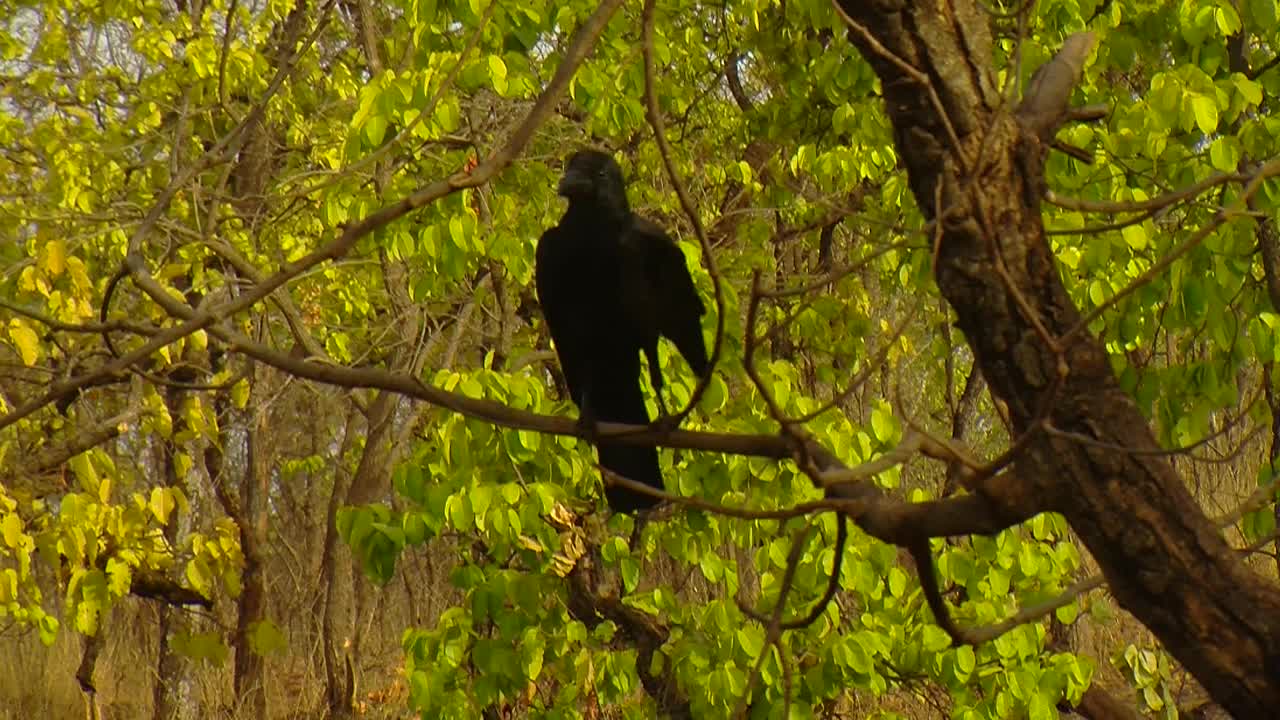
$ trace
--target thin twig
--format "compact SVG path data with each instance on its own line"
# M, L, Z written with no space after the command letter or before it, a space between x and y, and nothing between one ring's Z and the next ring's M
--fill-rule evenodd
M697 210L674 166L671 149L665 135L665 127L655 93L653 58L653 29L655 0L645 0L642 12L642 50L645 84L646 116L651 127L665 169L684 212L688 218L701 247L704 262L712 281L716 308L716 333L708 365L708 371L699 379L685 407L673 415L674 423L678 425L696 406L711 381L722 350L726 316L721 277L710 242Z

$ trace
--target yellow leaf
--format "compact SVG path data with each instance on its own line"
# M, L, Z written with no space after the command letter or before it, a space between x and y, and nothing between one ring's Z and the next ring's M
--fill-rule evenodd
M20 353L25 365L32 366L39 358L39 339L35 331L27 325L25 321L19 318L13 318L10 322L8 331L10 338Z
M4 518L0 522L0 535L2 535L5 543L9 548L18 549L22 539L23 524L21 518L15 513L7 513Z
M19 579L16 571L7 567L0 575L0 602L7 603L11 602L17 599L18 595L18 583Z
M104 505L110 502L111 480L109 477L104 477L98 487L98 495L99 499Z
M87 454L81 453L70 460L69 464L80 483L82 488L87 492L97 494L99 482L96 471L93 467Z
M56 277L63 273L67 267L65 243L60 239L55 239L47 242L44 247L39 259L39 263L52 277Z
M178 488L170 488L169 490L172 498L175 500L177 509L180 512L185 513L189 512L189 505L184 493Z
M184 452L180 452L175 455L174 461L175 463L175 469L177 477L184 478L190 473L193 466L193 461L189 454Z
M162 525L167 525L168 518L175 505L175 501L168 489L158 487L152 489L150 497L150 508L153 514Z
M107 562L107 586L111 597L118 598L127 595L131 586L132 570L127 563L111 557Z
M21 273L19 279L19 288L25 292L35 292L38 272L37 268L33 265L28 265Z
M185 575L190 586L198 592L207 597L212 589L213 574L208 562L204 557L198 555L187 564Z
M233 403L237 409L244 409L249 399L249 384L247 378L236 383L231 390L231 396Z
M89 291L92 287L92 283L88 276L86 268L82 260L73 256L66 259L66 263L67 267L70 272L72 281L76 289L82 291Z

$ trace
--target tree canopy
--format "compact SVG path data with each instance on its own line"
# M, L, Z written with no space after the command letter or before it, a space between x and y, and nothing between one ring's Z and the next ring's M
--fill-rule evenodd
M1093 719L1226 712L1260 718L1280 703L1275 471L1280 454L1280 237L1275 229L1280 198L1280 25L1274 0L1197 2L871 3L776 0L593 2L124 0L88 3L0 4L0 613L12 628L3 640L18 690L0 685L1 702L48 715L86 701L130 717L357 715L444 717L1055 717L1069 710ZM565 157L586 146L611 152L625 172L632 207L670 231L692 268L715 372L699 382L669 343L660 346L666 404L684 416L679 430L604 425L603 433L659 447L668 502L634 534L634 518L605 512L602 474L578 425L532 284L536 241L565 211L555 188Z

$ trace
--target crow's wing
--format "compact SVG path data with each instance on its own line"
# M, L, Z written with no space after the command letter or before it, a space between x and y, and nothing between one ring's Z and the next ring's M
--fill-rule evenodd
M636 215L624 241L624 290L627 296L629 309L645 337L663 336L672 341L697 375L702 376L708 371L708 360L701 324L701 317L705 311L682 252L674 240L657 224Z

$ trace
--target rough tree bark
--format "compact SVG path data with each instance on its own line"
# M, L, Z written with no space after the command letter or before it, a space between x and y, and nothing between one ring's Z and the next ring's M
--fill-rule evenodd
M169 607L157 606L158 620L156 676L152 691L153 705L152 720L173 720L180 717L181 705L181 684L187 675L183 672L184 659L174 650L170 642L170 632L184 628L187 622L181 614ZM154 452L156 466L161 469L166 487L180 488L191 497L191 489L177 471L175 460L176 449L172 443L158 443ZM176 388L167 388L165 394L166 406L171 416L176 419L182 418L181 406L182 392ZM177 522L169 524L165 532L166 538L173 546L178 547L179 527Z
M264 567L269 545L269 486L274 454L268 443L261 440L269 435L265 432L266 413L255 420L260 426L246 436L247 459L240 500L241 516L236 518L240 531L239 536L244 562L242 573L242 590L237 602L236 624L232 644L236 651L233 675L233 688L240 707L249 717L267 717L264 658L252 650L250 638L253 624L267 618L267 584ZM263 378L261 369L256 369L256 377L251 379L252 387L259 388Z
M849 38L880 77L897 148L907 166L911 189L927 219L938 221L935 275L994 395L1007 404L1015 432L1023 437L1011 468L1019 482L978 488L991 504L1012 517L1038 511L1061 511L1098 562L1116 599L1158 636L1168 650L1237 718L1269 717L1280 702L1280 595L1275 583L1248 570L1208 520L1164 456L1138 407L1119 387L1098 339L1077 329L1082 317L1063 288L1042 225L1043 159L1066 104L1071 82L1055 88L1034 82L1017 113L1000 93L991 66L990 15L973 0L839 2L850 23ZM1042 122L1056 103L1058 118Z

